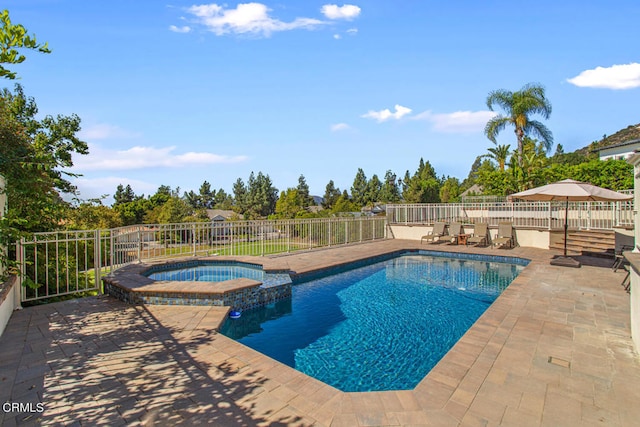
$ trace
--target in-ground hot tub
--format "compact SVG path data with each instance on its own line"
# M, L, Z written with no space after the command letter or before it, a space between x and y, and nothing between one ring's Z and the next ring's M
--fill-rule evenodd
M216 260L204 258L150 263L133 264L122 268L104 278L105 292L124 301L136 304L189 305L204 305L227 306L234 310L244 310L270 304L283 299L290 298L292 282L287 270L274 270L264 271L261 264L229 260Z

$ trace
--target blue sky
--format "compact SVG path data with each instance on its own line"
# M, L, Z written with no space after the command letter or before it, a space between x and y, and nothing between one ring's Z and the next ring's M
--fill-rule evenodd
M313 194L322 195L330 179L341 189L349 189L358 168L382 178L388 168L399 176L416 170L420 157L431 162L438 174L466 178L473 160L493 145L482 133L490 114L484 100L493 89L517 90L530 81L544 85L554 110L546 125L568 152L639 121L640 56L638 52L640 3L636 1L585 2L579 1L520 3L497 1L386 1L370 0L347 3L284 1L257 3L212 3L139 1L5 0L2 7L9 10L13 23L21 23L54 51L49 56L27 51L27 62L10 68L19 74L26 93L35 98L42 114L78 114L83 120L82 138L90 144L91 155L76 157L73 171L84 175L74 181L83 199L114 193L117 184L130 184L136 193L150 195L162 184L196 191L204 180L229 192L238 177L246 181L251 171L267 173L280 191L297 185L299 174L304 174ZM506 129L497 142L516 146L512 129Z

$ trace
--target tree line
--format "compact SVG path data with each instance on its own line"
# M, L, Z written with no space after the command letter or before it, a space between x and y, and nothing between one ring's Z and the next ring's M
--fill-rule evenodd
M74 176L69 170L73 154L88 155L88 145L79 139L80 119L77 115L47 116L38 120L36 101L26 95L21 85L0 90L0 173L7 183L1 191L7 195L9 208L0 219L0 238L5 245L33 232L66 229L108 228L139 223L165 223L208 220L207 209L232 210L235 218L295 218L342 215L381 203L440 203L459 202L462 192L474 186L481 195L504 195L567 178L577 179L615 190L633 188L633 167L622 160L599 161L593 153L565 153L559 143L553 156L548 155L554 143L551 131L533 115L548 119L552 110L542 85L530 83L517 91L501 89L490 92L485 101L489 109L498 108L502 111L487 123L484 134L494 145L476 159L465 180L438 174L430 162L420 159L414 172L407 171L400 177L388 169L382 179L375 173L369 178L359 167L350 188L338 189L332 179L327 183L319 209L310 193L304 175L300 175L297 185L281 191L275 188L268 174L252 172L246 181L238 177L230 195L223 189L214 190L208 181L204 181L198 191L182 192L162 184L153 196L137 195L129 185L116 187L113 206L105 206L101 200L77 200L73 203L64 202L62 195L74 195L76 190L68 179ZM21 25L12 23L6 10L0 13L0 77L12 80L17 74L2 66L23 62L26 58L20 51L28 49L46 54L50 52L47 44L41 44ZM512 151L510 144L497 144L497 136L508 127L514 128L517 143Z

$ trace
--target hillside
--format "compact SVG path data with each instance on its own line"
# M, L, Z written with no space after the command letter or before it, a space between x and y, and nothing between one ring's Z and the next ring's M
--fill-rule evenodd
M612 135L608 136L605 135L601 140L593 142L587 146L576 151L578 153L585 155L594 150L636 139L640 139L640 123L638 124L632 125L620 130Z

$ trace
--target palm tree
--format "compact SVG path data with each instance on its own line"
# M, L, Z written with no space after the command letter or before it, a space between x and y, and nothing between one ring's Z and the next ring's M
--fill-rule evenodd
M510 153L509 152L510 145L498 145L494 148L489 148L488 150L490 154L483 155L482 157L491 158L489 159L495 160L498 164L500 171L504 171L506 163Z
M548 152L553 144L553 135L540 121L530 120L529 116L533 114L541 114L546 120L550 116L552 109L551 105L545 96L545 89L542 85L530 83L524 86L521 90L514 92L502 89L490 92L486 101L488 107L492 112L495 104L504 110L504 115L500 114L490 119L485 128L485 133L489 140L495 143L497 135L508 125L514 125L518 144L518 164L522 164L523 148L524 137L531 134L539 138Z

